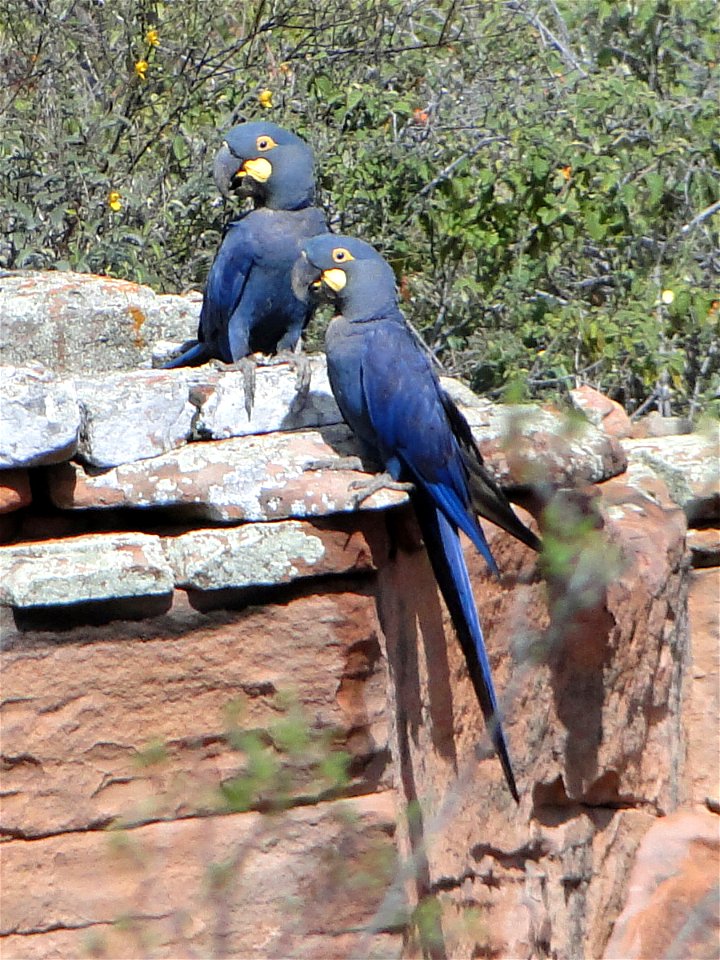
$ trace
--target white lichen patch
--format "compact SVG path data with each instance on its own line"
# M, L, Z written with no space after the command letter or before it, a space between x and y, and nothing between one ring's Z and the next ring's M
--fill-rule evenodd
M178 585L203 590L246 587L256 585L269 585L288 582L298 577L317 574L319 565L326 554L322 539L298 521L288 520L278 523L256 524L218 530L197 530L175 537L164 538L163 546Z
M0 601L19 608L61 605L91 601L167 594L173 590L173 577L158 536L138 533L111 533L107 534L90 534L76 537L0 547Z

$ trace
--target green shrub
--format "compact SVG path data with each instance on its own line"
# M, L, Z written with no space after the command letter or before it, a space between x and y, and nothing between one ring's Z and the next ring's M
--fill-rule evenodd
M497 395L510 383L518 394L560 393L579 381L589 382L636 409L658 390L665 409L696 412L711 403L720 386L719 274L720 88L717 59L720 37L715 0L560 0L476 5L388 0L331 1L316 8L288 0L204 0L84 2L8 0L0 14L0 52L7 81L0 95L0 265L113 273L167 291L202 285L230 210L217 201L210 163L223 131L237 120L267 116L304 134L317 150L322 201L336 229L356 233L381 246L396 270L409 317L450 370L465 376L475 388Z

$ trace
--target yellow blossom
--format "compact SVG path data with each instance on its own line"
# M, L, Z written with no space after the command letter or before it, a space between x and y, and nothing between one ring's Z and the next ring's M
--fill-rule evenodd
M156 48L160 45L158 29L152 28L146 32L145 39L149 46Z
M111 191L108 196L108 204L111 210L115 212L119 212L122 208L121 196L119 192L115 191Z
M675 298L674 292L670 289L666 289L662 291L661 298L662 304L669 305L673 303Z
M147 72L149 68L149 65L147 61L142 59L134 63L134 68L137 76L144 81L147 79Z
M261 106L266 109L272 107L272 91L265 89L258 94L258 100Z
M560 167L560 171L564 179L570 180L572 176L572 167L569 165L563 165Z

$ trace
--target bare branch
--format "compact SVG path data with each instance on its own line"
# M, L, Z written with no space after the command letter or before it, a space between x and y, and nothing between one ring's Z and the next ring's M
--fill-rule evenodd
M477 141L475 145L455 159L442 170L427 184L418 192L418 197L426 196L429 193L440 183L447 179L450 175L461 163L477 154L482 148L492 143L501 141L505 138L499 137L488 137Z
M540 34L542 38L557 50L571 67L577 71L583 77L587 77L588 73L580 64L568 46L541 21L538 15L527 10L521 0L514 0L508 4L508 8L524 17Z
M680 228L680 232L683 234L687 234L698 225L718 211L720 211L720 199L704 209L691 220Z

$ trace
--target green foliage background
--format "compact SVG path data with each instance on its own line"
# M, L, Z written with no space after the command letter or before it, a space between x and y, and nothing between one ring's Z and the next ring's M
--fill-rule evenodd
M69 269L108 273L171 291L202 285L230 210L219 203L211 177L212 158L228 125L264 115L305 135L316 150L322 195L335 229L352 232L380 246L395 266L408 316L447 367L490 394L536 395L588 381L636 410L644 405L693 414L713 403L720 385L719 272L720 194L720 21L715 0L487 0L477 3L376 0L327 0L316 8L299 0L112 0L6 0L0 12L0 61L5 78L0 95L0 267ZM264 108L258 98L262 90L272 91L272 106ZM113 190L120 194L120 211L108 205ZM143 78L134 65L147 61Z

